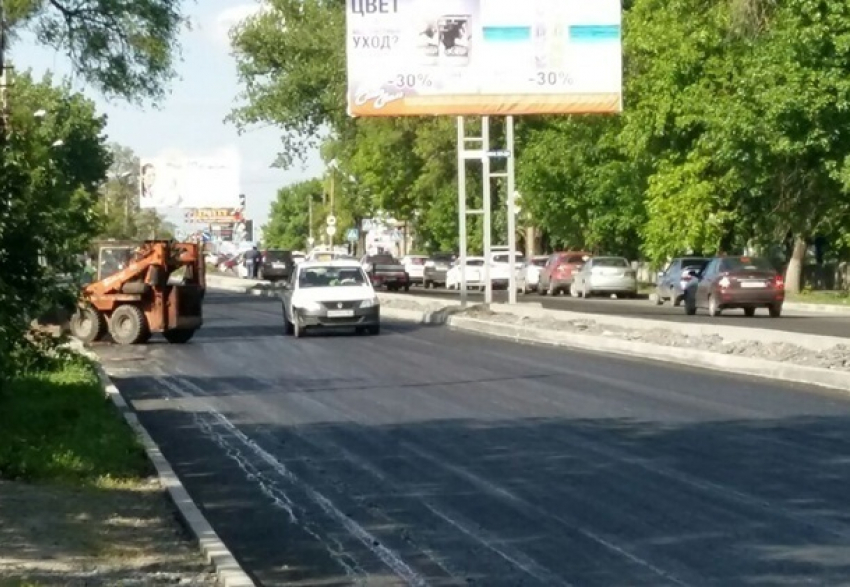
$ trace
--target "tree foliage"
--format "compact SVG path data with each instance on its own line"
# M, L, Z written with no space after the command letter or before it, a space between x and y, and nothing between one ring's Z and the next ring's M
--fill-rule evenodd
M310 234L309 216L311 199L313 204L314 230L319 227L317 219L321 218L324 225L324 216L320 213L322 209L323 184L319 179L312 179L294 184L280 189L272 206L269 221L263 228L263 234L264 244L271 248L281 248L291 250L302 250L307 248L307 240Z
M178 36L186 21L181 11L182 1L176 0L6 0L6 8L13 33L25 30L33 32L40 43L66 53L71 60L76 71L99 91L108 96L115 96L134 102L147 98L159 99L164 95L167 82L174 78L174 57L178 49Z
M111 161L104 134L105 117L97 115L93 102L71 92L68 86L55 86L49 76L37 82L27 74L15 76L14 83L18 99L13 103L10 119L13 130L0 161L4 192L0 204L0 312L0 361L14 361L15 354L25 342L23 335L28 328L29 321L56 304L70 301L74 292L57 286L62 276L75 275L79 268L79 254L84 252L91 238L97 234L99 226L96 210L97 188L104 178ZM47 113L43 118L33 117L32 104L39 104ZM0 368L5 376L13 371L13 364L3 364Z

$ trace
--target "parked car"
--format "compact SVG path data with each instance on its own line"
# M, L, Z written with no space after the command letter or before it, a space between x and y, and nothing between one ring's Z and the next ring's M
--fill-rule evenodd
M411 284L424 284L424 270L428 257L424 255L406 255L400 259L410 279Z
M530 259L526 260L521 269L519 275L519 279L518 288L520 292L526 293L537 290L542 269L548 261L549 256L545 255L534 256Z
M450 289L460 289L462 273L465 277L467 289L472 288L484 290L486 286L485 274L485 258L480 256L466 257L466 265L464 269L460 265L460 260L455 261L446 276L446 287ZM491 263L489 267L489 277L493 289L507 289L509 286L510 266L506 263L495 264Z
M694 315L700 307L707 309L710 316L719 316L722 311L728 309L743 309L745 316L753 317L757 308L767 308L770 316L776 318L780 317L785 298L784 279L765 258L742 256L713 257L701 272L692 272L693 280L688 283L685 292L684 307L687 315Z
M457 254L444 252L446 253L435 253L431 255L425 263L423 269L423 284L425 288L432 288L436 286L446 286L446 275L450 268L457 258Z
M683 257L673 259L664 271L659 272L657 276L655 303L659 306L669 299L674 306L679 306L684 298L684 292L687 285L693 278L694 274L702 270L709 262L709 258L699 257Z
M388 291L397 291L401 289L409 292L410 284L410 279L404 267L399 260L388 254L380 254L376 255L367 255L361 258L360 262L364 270L369 277L373 286L376 287L385 286Z
M333 260L329 261L304 261L297 266L281 295L283 315L286 333L300 339L309 329L330 328L353 328L359 333L380 334L380 302L362 267L356 260Z
M541 295L556 295L563 292L569 291L574 279L575 274L580 270L587 260L591 258L591 254L583 251L565 251L563 252L556 252L549 256L548 260L540 272L537 293Z
M593 257L586 262L575 276L570 288L570 294L574 297L581 297L588 298L597 294L613 294L633 298L637 296L638 285L635 271L626 258L609 256L608 257Z
M262 280L268 280L274 282L284 280L288 280L295 265L291 251L278 249L270 249L262 252L262 256L260 262L257 273L257 277Z

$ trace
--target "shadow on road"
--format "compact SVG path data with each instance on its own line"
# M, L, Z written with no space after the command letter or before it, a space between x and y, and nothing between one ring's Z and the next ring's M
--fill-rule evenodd
M350 585L356 572L368 573L374 584L393 584L388 568L375 553L377 545L388 548L433 585L513 586L523 584L557 585L559 579L584 587L672 585L671 577L686 585L846 585L850 563L850 417L805 417L777 420L705 421L687 424L611 419L533 418L495 421L484 418L415 420L408 412L388 410L366 416L336 401L324 409L302 396L300 415L265 410L249 409L236 400L227 418L238 425L241 436L213 416L156 406L139 414L225 541L262 584ZM234 388L262 403L262 394L359 388L354 380L286 381L275 390L238 377L189 381L211 396ZM116 383L133 400L143 399L152 382L127 379ZM353 525L368 532L368 539L344 528Z

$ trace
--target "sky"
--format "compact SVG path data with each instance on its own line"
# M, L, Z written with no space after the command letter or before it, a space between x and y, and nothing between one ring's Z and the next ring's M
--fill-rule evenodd
M322 167L318 154L312 153L306 164L297 163L289 170L271 168L280 144L280 132L272 127L253 129L239 137L235 126L223 120L239 101L240 85L237 78L235 61L231 54L228 31L235 24L258 9L261 3L244 0L199 0L184 2L193 30L184 30L181 36L182 60L176 67L178 76L170 85L170 95L159 106L140 109L119 101L108 102L94 91L87 89L84 81L74 77L68 60L62 53L35 44L31 37L25 35L11 47L10 56L18 72L31 68L37 76L51 69L56 76L70 76L74 88L95 101L99 110L108 116L107 132L110 140L132 148L139 157L156 157L167 152L180 151L188 156L212 156L217 151L237 149L241 157L241 188L246 197L248 218L253 218L257 227L267 222L270 206L279 188L320 174ZM175 219L179 216L171 211L168 218Z

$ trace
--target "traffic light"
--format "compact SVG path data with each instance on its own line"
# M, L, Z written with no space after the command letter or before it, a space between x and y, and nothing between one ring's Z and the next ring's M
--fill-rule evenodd
M251 242L254 240L253 220L249 219L244 221L245 229L245 240Z
M239 197L239 205L240 209L244 209L246 205L246 195L244 194L240 194Z

